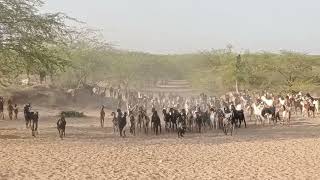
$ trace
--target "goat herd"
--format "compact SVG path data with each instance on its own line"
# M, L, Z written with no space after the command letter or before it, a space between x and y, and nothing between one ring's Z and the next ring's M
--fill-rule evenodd
M170 94L166 96L160 93L158 97L154 97L152 94L135 96L128 96L126 104L127 104L126 111L122 112L120 108L115 112L111 112L114 133L119 132L122 137L126 137L126 130L129 130L132 135L136 135L136 130L140 133L148 134L150 129L157 135L164 132L174 132L178 133L178 137L183 137L184 133L189 132L196 132L200 133L204 131L213 130L221 130L226 134L232 134L235 128L241 128L242 123L247 128L246 116L250 120L255 120L255 125L260 125L271 124L276 125L278 122L284 125L290 125L291 117L292 113L298 114L299 112L302 116L309 117L315 117L315 112L319 111L319 100L312 97L309 93L303 94L303 92L286 94L285 96L278 95L276 96L271 93L265 92L260 94L254 93L251 94L247 92L235 93L230 92L220 97L209 97L203 93L196 97L189 97L187 98ZM105 115L104 107L102 107L100 115L101 123L101 127L103 127ZM150 118L146 112L151 109ZM163 119L164 131L160 119ZM127 123L127 115L129 118L129 123ZM158 112L161 112L160 117Z
M121 101L124 99L127 101L117 104L125 104L126 111L122 111L119 105L116 112L111 113L114 133L120 133L120 137L125 137L128 130L134 137L137 133L149 135L151 130L155 134L175 132L179 137L183 137L186 132L195 132L199 133L207 131L223 131L226 135L233 134L235 128L241 128L242 123L247 128L246 118L255 120L255 124L259 125L271 124L275 125L279 122L284 125L290 125L291 117L291 113L300 114L306 117L315 117L315 113L319 112L319 99L312 97L309 93L303 94L303 92L287 94L283 96L278 95L276 96L271 93L265 92L259 94L257 93L242 92L238 93L232 92L226 94L220 97L208 96L203 93L195 97L183 97L178 95L159 93L157 97L154 93L145 94L130 92L123 98L114 97ZM32 136L38 135L38 127L39 113L31 111L31 104L24 105L24 115L27 128L31 128ZM57 122L57 127L59 134L62 139L65 135L66 122L64 114L61 114L61 118ZM101 127L103 128L106 114L104 105L100 112L100 119ZM1 98L0 108L3 119L3 98ZM16 105L14 112L18 112ZM149 117L148 113L148 109L151 113Z

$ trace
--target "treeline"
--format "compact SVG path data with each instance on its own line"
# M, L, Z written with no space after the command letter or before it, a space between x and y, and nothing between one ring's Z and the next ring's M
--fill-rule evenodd
M65 73L61 74L62 79L68 80L67 84L72 84L80 82L88 82L106 81L111 82L116 85L121 84L127 86L139 88L146 87L146 84L153 85L159 80L172 79L185 79L190 81L194 88L209 92L224 92L228 90L237 90L237 84L240 90L248 89L255 90L262 90L267 89L278 92L313 90L319 85L320 81L319 77L320 67L320 56L307 55L301 53L286 51L282 51L278 53L263 52L259 53L254 53L246 52L239 55L230 47L224 49L200 52L195 54L173 55L154 55L145 53L121 51L111 49L87 48L74 50L71 62L74 66Z
M320 57L287 51L276 53L265 52L255 53L245 52L239 56L230 45L225 49L206 51L192 54L174 55L155 55L146 53L117 50L103 40L97 32L86 29L81 29L68 26L66 22L70 21L82 23L62 13L53 13L41 14L39 9L43 3L41 0L0 0L0 86L9 86L19 75L39 76L41 80L45 77L50 77L52 83L58 86L73 88L86 84L100 82L107 82L116 85L121 84L122 86L140 88L152 86L159 80L172 79L185 79L191 81L194 88L209 92L222 92L227 90L244 89L253 89L257 90L266 89L277 91L294 91L315 89L319 84Z
M320 56L315 56L289 51L281 51L277 53L264 52L256 53L245 52L240 55L234 52L231 46L225 49L208 51L197 54L202 58L202 63L198 66L200 70L194 75L193 73L193 82L210 91L218 91L235 90L237 89L236 85L238 84L239 88L243 90L247 89L260 91L263 90L270 90L274 92L305 91L315 90L320 82L319 76L320 68Z
M57 78L59 83L63 86L67 86L76 87L84 83L86 84L90 84L98 82L107 82L116 86L120 85L124 87L144 88L147 87L154 86L158 80L169 79L179 79L184 78L183 73L179 71L178 65L166 56L159 56L145 53L121 51L110 48L105 48L89 47L84 44L76 48L71 50L70 61L72 66L68 67L65 73L61 73Z

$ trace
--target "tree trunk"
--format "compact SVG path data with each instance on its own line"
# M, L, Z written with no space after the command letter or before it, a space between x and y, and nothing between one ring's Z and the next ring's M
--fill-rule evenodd
M56 85L55 84L54 78L52 73L50 73L50 80L52 85Z
M39 74L40 84L41 84L45 81L46 77L46 72L44 71L40 71Z
M44 80L44 77L40 74L39 76L40 84L42 84Z
M236 80L236 89L237 95L239 93L238 86L238 80Z
M30 85L30 72L28 68L26 72L27 74L27 78L28 80L27 85Z

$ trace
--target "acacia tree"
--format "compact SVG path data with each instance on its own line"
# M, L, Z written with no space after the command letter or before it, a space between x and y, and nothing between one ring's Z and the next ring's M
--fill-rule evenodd
M304 54L297 53L288 51L281 51L281 53L277 55L273 55L269 62L264 65L271 71L273 71L281 77L277 79L277 81L281 80L283 89L289 91L296 91L303 90L303 88L307 88L313 85L318 78L318 76L313 70L313 61Z
M200 57L194 56L197 60L197 64L192 65L198 67L192 74L194 81L203 84L202 89L207 87L209 91L221 92L222 91L234 89L239 92L238 87L240 84L242 88L257 88L262 87L265 80L265 71L263 67L265 62L260 60L261 59L260 54L251 54L247 51L241 55L237 54L232 51L232 46L228 46L226 49L222 49L202 52Z
M239 93L238 84L239 81L242 80L243 80L244 70L244 64L241 58L241 57L240 53L236 58L235 66L234 70L236 85L235 84L236 90L236 92Z
M235 87L236 91L238 91L238 83L241 82L245 83L246 79L246 73L245 68L245 64L240 55L237 56L232 50L232 46L228 46L226 49L222 49L202 52L204 58L202 66L204 67L202 71L204 73L198 74L206 81L211 83L215 82L219 79L220 83L217 84L217 86L223 86L229 89L231 86ZM204 78L209 77L211 78Z
M18 70L17 72L23 71L27 74L36 73L41 69L46 71L53 72L58 69L62 69L68 64L65 56L61 56L61 52L57 52L54 48L66 45L66 41L69 35L74 32L65 24L65 20L70 18L61 13L53 13L41 14L38 8L44 3L40 0L0 0L0 55L2 68L0 69L2 75L1 80L6 79L9 77L6 69L9 62L11 67ZM16 57L13 59L10 57ZM9 73L14 73L14 71Z

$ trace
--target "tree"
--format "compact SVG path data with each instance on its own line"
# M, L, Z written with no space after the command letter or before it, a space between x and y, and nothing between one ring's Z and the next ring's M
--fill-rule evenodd
M60 13L53 13L41 14L38 8L44 3L40 0L0 0L0 52L1 64L4 65L10 62L10 66L18 69L17 73L23 71L28 74L39 72L39 69L47 71L50 73L58 69L63 69L68 63L64 55L61 55L61 52L56 52L54 48L65 46L70 34L74 32L65 24L65 20L70 18L64 14ZM6 79L9 77L4 68L1 68L2 79ZM15 59L10 58L14 55Z
M317 79L313 71L313 62L304 54L297 53L288 51L281 51L281 54L273 56L273 58L269 60L269 63L265 66L271 71L275 71L281 78L277 79L282 81L282 86L285 90L292 91L298 91L303 89L300 89L304 86L312 86L312 83L313 85L315 79Z
M236 72L235 71L236 77L236 92L239 93L238 86L238 82L240 78L243 68L242 67L241 57L240 53L237 57L235 70Z

